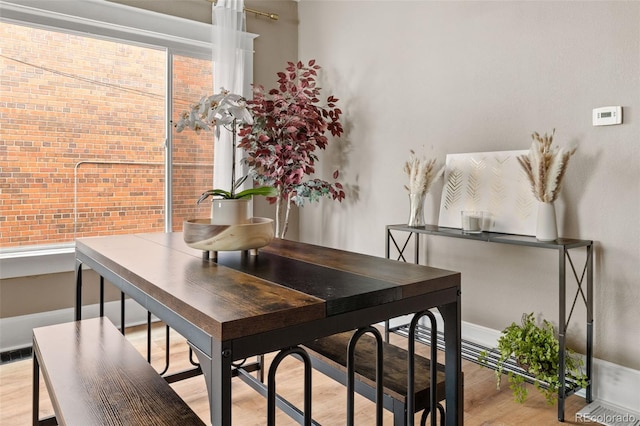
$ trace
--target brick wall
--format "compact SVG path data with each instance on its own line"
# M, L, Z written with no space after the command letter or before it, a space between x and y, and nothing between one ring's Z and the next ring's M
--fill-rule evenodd
M0 36L2 40L0 86L0 247L7 247L71 242L76 237L164 230L165 51L0 23ZM186 131L174 137L173 230L180 230L184 219L208 215L205 205L196 210L195 201L201 192L212 186L213 136L209 132L199 135ZM211 74L209 61L177 57L174 65L175 117L193 101L211 91Z

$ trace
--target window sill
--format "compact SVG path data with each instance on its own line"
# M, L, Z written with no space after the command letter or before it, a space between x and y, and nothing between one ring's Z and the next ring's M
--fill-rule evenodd
M5 279L57 273L74 271L75 267L75 243L70 244L36 247L26 247L22 249L0 250L0 279Z

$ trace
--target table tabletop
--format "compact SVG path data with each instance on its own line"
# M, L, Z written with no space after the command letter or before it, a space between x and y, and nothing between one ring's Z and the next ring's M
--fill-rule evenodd
M230 388L230 361L277 350L317 338L383 321L390 318L435 307L440 309L445 321L445 333L450 345L446 359L452 377L448 387L455 404L449 424L461 424L460 329L460 273L292 241L276 239L253 256L245 252L219 252L216 261L204 259L201 251L190 248L184 243L182 233L150 233L77 239L76 244L77 272L81 273L81 264L89 266L185 337L196 350L205 374L212 403L212 424L230 424L230 396L218 397Z

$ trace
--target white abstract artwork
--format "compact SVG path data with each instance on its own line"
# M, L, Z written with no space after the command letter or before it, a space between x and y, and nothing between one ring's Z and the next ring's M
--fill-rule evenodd
M528 235L535 235L536 230L537 202L532 193L529 182L517 160L517 156L528 154L527 150L450 154L446 156L444 183L439 214L439 227L461 228L461 211L465 210L484 211L484 231Z

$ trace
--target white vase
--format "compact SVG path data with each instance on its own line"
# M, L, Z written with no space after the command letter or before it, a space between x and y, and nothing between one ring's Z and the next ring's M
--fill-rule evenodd
M251 222L251 199L213 199L211 209L211 224L218 225L231 225L246 224Z
M538 207L538 211L536 233L536 239L540 241L554 241L558 238L556 216L554 203L539 202Z
M424 205L426 193L409 194L410 204L410 213L408 223L408 227L421 227L425 226L424 211Z

